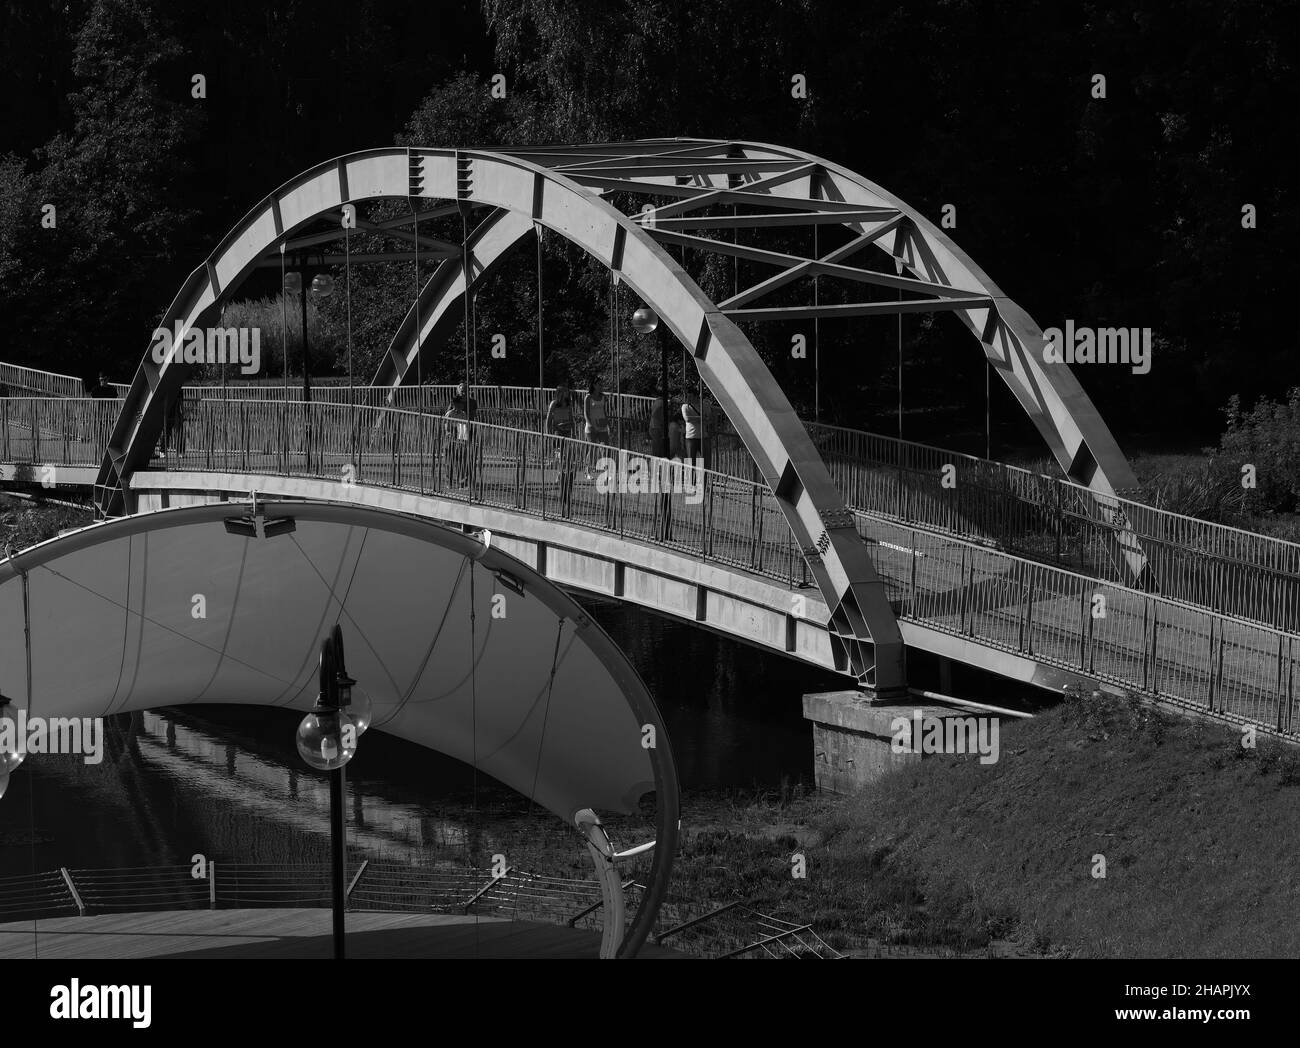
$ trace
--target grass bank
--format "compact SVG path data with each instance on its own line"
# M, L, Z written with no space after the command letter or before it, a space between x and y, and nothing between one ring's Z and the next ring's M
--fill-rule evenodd
M1240 733L1214 724L1186 721L1134 702L1076 699L1034 720L1003 726L1001 760L991 767L955 758L931 758L849 797L801 795L688 803L687 821L697 826L683 849L673 891L719 902L742 894L757 909L812 926L832 945L849 951L896 943L919 949L1094 956L1293 956L1300 953L1300 869L1300 752L1263 738L1254 749L1242 748ZM807 859L807 878L792 878L791 856L799 851ZM1099 855L1105 858L1105 877L1094 877Z

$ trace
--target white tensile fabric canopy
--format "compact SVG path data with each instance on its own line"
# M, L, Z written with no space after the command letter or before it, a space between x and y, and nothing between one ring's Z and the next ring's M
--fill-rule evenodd
M400 515L357 507L308 503L258 504L267 521L292 517L294 530L267 538L228 533L225 521L250 512L246 504L225 503L166 510L90 526L0 561L0 690L35 717L91 717L186 703L239 703L308 708L316 701L319 644L337 621L344 630L347 668L374 701L374 727L472 764L573 824L579 810L632 812L644 794L657 790L661 820L675 828L677 786L664 726L646 688L619 649L566 594L522 563L472 536ZM655 747L642 745L645 725L654 727Z

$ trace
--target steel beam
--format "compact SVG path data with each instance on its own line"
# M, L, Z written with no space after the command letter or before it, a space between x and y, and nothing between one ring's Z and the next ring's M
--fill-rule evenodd
M725 316L738 320L775 321L809 319L825 319L951 311L991 305L992 300L985 296L957 296L929 299L888 300L858 303L723 310Z

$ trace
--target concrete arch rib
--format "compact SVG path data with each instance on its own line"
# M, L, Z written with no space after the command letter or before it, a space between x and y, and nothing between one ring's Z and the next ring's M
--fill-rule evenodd
M830 625L841 657L860 682L891 694L906 688L905 657L901 633L883 585L826 468L792 407L747 339L642 226L563 173L545 168L522 153L412 149L375 150L338 158L305 172L276 191L242 220L186 282L164 316L161 327L202 328L222 299L246 277L261 256L299 228L349 202L385 198L450 201L488 206L522 216L561 235L619 274L661 317L664 325L694 356L703 378L747 446L779 502L831 613ZM107 516L131 511L130 476L146 466L162 427L166 403L185 380L186 365L174 360L156 361L148 351L135 375L100 468L96 489L97 508ZM659 142L665 152L707 149Z

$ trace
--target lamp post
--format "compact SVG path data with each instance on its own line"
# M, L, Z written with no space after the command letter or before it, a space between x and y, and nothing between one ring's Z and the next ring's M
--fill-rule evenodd
M330 773L330 806L333 928L334 958L345 959L345 789L344 767L355 755L358 739L370 724L371 702L346 671L341 627L336 624L330 635L322 641L319 662L319 692L314 708L304 717L297 730L296 743L300 755L309 766Z
M19 734L19 725L12 711L12 701L0 692L0 799L4 796L8 786L10 773L22 763L26 756L25 741Z
M307 259L303 254L299 259L299 269L285 273L284 291L289 294L296 294L300 296L302 331L303 382L303 404L310 404L312 399L311 386L307 299L304 283L306 275ZM333 293L334 283L332 277L324 273L319 273L311 280L310 293L317 298L326 297ZM310 409L305 409L305 442L306 468L310 472L312 433Z
M660 379L662 403L661 424L662 457L668 458L670 452L668 436L668 354L666 342L661 334L658 339L660 348ZM634 329L640 334L653 334L659 326L659 319L653 310L648 307L639 307L632 315L631 321Z

